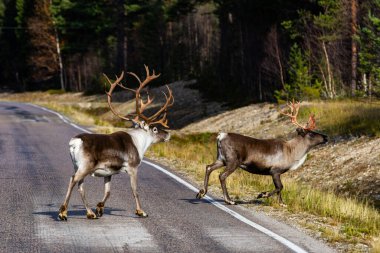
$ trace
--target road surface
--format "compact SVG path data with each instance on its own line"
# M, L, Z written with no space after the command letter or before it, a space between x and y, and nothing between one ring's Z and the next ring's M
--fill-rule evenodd
M83 131L79 128L74 126L58 115L31 105L11 102L0 102L0 192L1 196L0 215L0 252L180 252L334 252L330 248L295 229L275 221L260 213L254 215L238 206L226 206L220 201L196 200L194 192L171 176L157 169L168 170L161 166L156 168L146 163L142 164L139 171L139 193L144 211L149 214L149 218L140 218L134 215L135 205L130 188L128 174L113 175L111 187L111 197L107 203L104 216L96 220L88 220L78 192L74 190L69 204L68 221L59 221L57 217L59 208L64 198L73 169L68 149L69 139ZM87 177L85 183L87 198L93 208L103 195L103 180L99 178ZM256 229L254 224L265 227L264 232Z

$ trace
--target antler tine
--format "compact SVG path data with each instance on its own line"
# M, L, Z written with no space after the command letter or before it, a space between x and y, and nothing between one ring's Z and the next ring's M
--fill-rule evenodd
M120 83L124 75L124 72L121 73L120 77L115 76L117 80L115 82L111 82L109 78L105 75L106 80L110 83L110 88L108 92L106 90L108 104L113 114L124 120L133 121L137 123L141 123L141 120L144 120L146 124L160 124L168 129L168 121L166 117L166 112L168 107L172 106L174 102L174 98L171 89L167 86L168 91L168 95L163 91L166 101L162 107L153 115L149 117L145 116L143 113L148 106L153 103L154 98L151 98L148 93L148 96L146 100L142 98L141 93L142 89L151 81L159 77L161 74L156 74L154 69L151 74L148 66L144 65L146 73L146 78L142 81L134 72L126 72L136 78L139 83L139 87L137 89L133 89L126 87ZM121 115L113 108L112 103L112 93L117 85L124 89L131 91L135 93L136 109L135 113L130 113L125 116ZM159 120L155 120L161 116L162 116Z
M139 87L135 90L136 96L135 95L136 105L136 114L149 124L150 119L141 113L146 109L147 106L153 102L153 99L151 99L148 94L148 99L146 103L145 104L141 98L141 94L140 93L143 88L151 81L159 77L160 75L161 74L156 75L154 70L152 76L150 73L148 66L144 65L146 73L146 77L144 81L140 81L142 80L133 72L129 72L127 73L135 77L139 83Z
M309 130L313 130L316 129L316 125L315 116L316 115L312 114L309 117L309 119L305 129Z
M298 113L300 106L300 102L295 103L293 99L293 102L288 102L287 106L290 108L290 113L285 113L281 112L281 114L285 115L291 118L291 122L298 127L299 127L305 130L314 130L316 127L316 123L314 114L311 114L309 117L307 124L304 126L298 123L297 118Z
M148 98L146 103L145 104L141 98L140 99L140 113L141 113L145 110L147 106L151 104L153 102L154 98L151 99L148 93Z
M290 109L290 113L286 113L282 112L280 113L291 118L291 122L295 125L301 128L305 129L305 127L299 124L297 120L297 117L300 106L300 102L299 101L295 103L293 99L293 102L288 102L287 105Z
M168 85L166 85L166 86L168 90L169 95L168 96L163 92L165 96L166 100L165 104L161 107L159 111L158 111L153 115L150 118L149 116L148 122L154 121L157 117L159 117L164 111L165 113L168 107L171 107L174 103L174 98L172 94L172 90L170 89ZM161 122L154 122L156 123L160 123L164 126ZM166 112L165 114L164 116L166 116Z
M124 76L124 72L121 72L120 76L118 78L116 75L116 81L112 83L108 77L107 75L103 74L106 79L109 83L110 84L110 88L108 92L106 90L107 98L107 102L112 113L118 117L125 120L129 121L133 121L130 118L123 116L116 112L112 105L112 93L117 85L121 86L127 89L132 90L130 89L125 87L120 84L120 82L123 78Z
M169 128L168 124L167 126L168 121L166 117L167 113L166 115L166 111L163 116L160 120L149 123L152 124L160 124L166 128Z

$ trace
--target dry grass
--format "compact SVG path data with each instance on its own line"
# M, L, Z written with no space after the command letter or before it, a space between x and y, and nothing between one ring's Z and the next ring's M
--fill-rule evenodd
M356 136L360 135L375 136L380 137L380 102L376 101L371 103L366 103L358 101L346 100L344 101L335 101L323 102L307 103L300 111L300 116L305 119L311 113L316 114L318 127L330 135L335 136L347 136L351 135Z
M380 253L380 238L378 238L372 242L372 246L371 253Z

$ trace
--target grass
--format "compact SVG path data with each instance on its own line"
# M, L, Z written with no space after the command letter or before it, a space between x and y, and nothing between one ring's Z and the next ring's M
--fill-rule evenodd
M300 111L300 119L306 119L310 113L316 114L317 124L318 128L323 129L323 131L333 136L358 136L363 135L380 137L380 102L365 103L363 102L351 100L346 100L342 101L335 101L311 103L304 106L303 105Z

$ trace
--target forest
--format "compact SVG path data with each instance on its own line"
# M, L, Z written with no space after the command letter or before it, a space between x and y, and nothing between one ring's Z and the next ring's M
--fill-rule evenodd
M380 0L214 0L0 0L0 89L17 91L42 90L82 91L89 94L104 91L102 73L113 76L125 70L143 74L145 64L163 74L159 85L182 80L197 79L194 88L201 90L205 98L237 104L245 104L266 101L284 101L293 98L302 100L356 97L370 100L380 95Z

